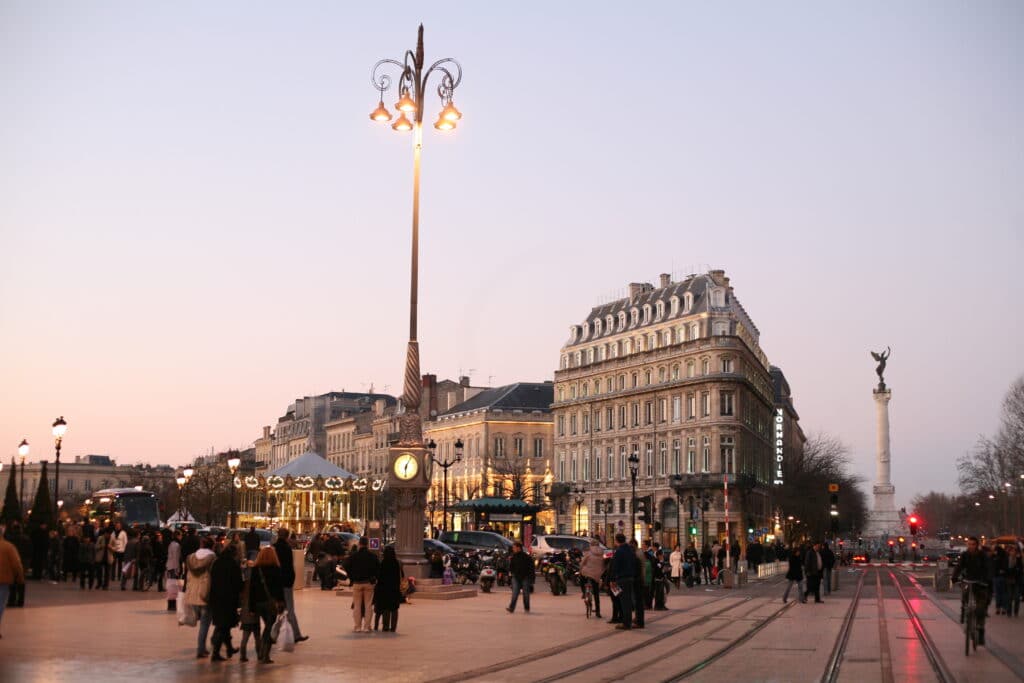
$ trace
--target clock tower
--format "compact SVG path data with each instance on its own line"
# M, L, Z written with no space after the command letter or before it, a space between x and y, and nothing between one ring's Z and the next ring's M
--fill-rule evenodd
M407 378L403 398L404 412L399 418L399 439L389 447L388 485L394 492L396 503L396 552L406 575L425 578L429 571L429 565L423 553L424 519L427 491L430 485L431 454L422 442L422 425L418 410L420 391L419 380L411 386Z

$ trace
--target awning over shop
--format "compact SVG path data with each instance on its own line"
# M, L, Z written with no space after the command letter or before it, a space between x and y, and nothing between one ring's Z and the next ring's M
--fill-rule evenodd
M459 512L480 512L512 514L532 514L542 510L541 506L532 505L520 499L506 499L494 497L486 497L461 501L451 506L450 509Z

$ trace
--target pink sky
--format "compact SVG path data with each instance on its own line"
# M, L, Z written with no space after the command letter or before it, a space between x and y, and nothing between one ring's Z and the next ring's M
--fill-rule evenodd
M1024 53L1020 4L902 3L828 7L811 4L712 6L668 3L637 8L597 3L585 14L540 3L503 7L345 7L324 2L285 8L273 3L15 3L0 7L0 158L0 346L0 456L12 455L27 436L37 457L52 457L49 425L61 413L69 422L64 454L104 453L124 462L182 463L211 449L248 446L298 396L342 389L400 392L406 338L411 164L409 141L366 118L377 101L368 79L371 64L413 47L417 22L425 22L427 59L454 55L467 72L455 100L465 117L454 135L426 133L423 174L420 336L424 371L491 384L550 379L569 326L630 281L655 281L659 273L724 267L758 328L769 361L785 369L805 430L832 432L850 445L858 472L873 476L872 350L891 345L893 478L901 504L918 490L955 488L955 459L997 424L1001 395L1023 370L1021 280L1024 156Z

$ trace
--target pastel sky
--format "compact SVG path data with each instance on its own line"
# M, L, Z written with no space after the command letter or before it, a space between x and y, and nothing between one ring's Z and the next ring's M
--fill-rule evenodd
M423 369L447 378L469 373L476 385L551 379L569 326L634 282L722 267L760 330L763 349L790 380L805 431L825 431L844 439L870 485L874 461L873 362L867 352L889 345L894 483L902 505L917 491L955 489L955 459L997 426L1000 398L1024 369L1021 260L1024 229L1024 4L1010 0L973 2L505 3L51 2L3 0L0 9L0 451L5 460L27 436L37 457L51 457L49 424L60 414L70 422L63 456L104 452L120 462L181 463L212 448L246 447L299 396L344 389L400 391L407 327L412 141L367 119L377 99L368 77L373 62L413 49L418 22L425 23L427 59L455 56L466 70L455 101L466 116L452 135L427 131L423 159L420 332Z

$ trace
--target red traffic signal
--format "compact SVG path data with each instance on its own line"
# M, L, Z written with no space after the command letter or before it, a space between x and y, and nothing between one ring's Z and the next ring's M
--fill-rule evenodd
M912 524L917 524L918 520L919 519L915 516L911 516L908 521Z
M893 540L889 540L888 543L889 546L894 546L894 542Z

